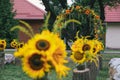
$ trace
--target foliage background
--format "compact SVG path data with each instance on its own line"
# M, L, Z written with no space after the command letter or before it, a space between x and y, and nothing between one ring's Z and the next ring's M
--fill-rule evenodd
M13 3L10 2L10 0L0 0L0 39L6 39L6 40L8 44L7 45L8 49L10 47L9 44L12 40L12 39L17 38L17 31L10 32L10 29L14 26L18 24L18 20L16 20L14 19L15 13L15 11L13 11Z

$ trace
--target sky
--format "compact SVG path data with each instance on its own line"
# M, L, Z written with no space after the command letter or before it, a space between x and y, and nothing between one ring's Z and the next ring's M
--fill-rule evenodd
M43 10L45 10L45 9L44 5L40 4L41 3L43 2L39 0L26 0L28 1L39 8Z
M39 4L43 2L39 0L26 0L28 1L39 8L43 10L45 10L45 9L44 5L40 4L42 5ZM67 0L68 4L71 5L73 0Z

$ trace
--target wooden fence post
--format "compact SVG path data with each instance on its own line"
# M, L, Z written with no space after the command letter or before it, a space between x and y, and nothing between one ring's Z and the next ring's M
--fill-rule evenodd
M99 67L96 67L95 63L93 62L88 62L87 64L87 68L91 69L90 70L90 77L91 75L90 80L96 80L97 78L97 76L99 72Z
M90 72L88 68L83 69L85 70L80 70L74 69L73 72L73 80L90 80Z

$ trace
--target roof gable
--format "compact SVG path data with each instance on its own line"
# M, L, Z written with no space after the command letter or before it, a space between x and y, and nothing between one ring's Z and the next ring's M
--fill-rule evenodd
M16 12L16 14L15 18L18 19L44 19L45 11L44 11L41 9L40 9L32 4L26 0L14 0L13 4L14 2L14 6L13 7Z
M117 8L112 8L108 6L106 6L105 9L105 21L108 22L120 22L120 6L115 7Z

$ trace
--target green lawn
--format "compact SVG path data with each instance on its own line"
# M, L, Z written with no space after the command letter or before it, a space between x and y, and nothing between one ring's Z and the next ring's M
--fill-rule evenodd
M108 74L109 68L108 61L109 63L110 59L117 57L115 58L120 58L120 54L113 54L109 53L111 54L103 54L103 59L102 64L103 62L102 66L102 70L99 71L99 76L98 74L97 80L106 80L106 78L109 78L109 72Z
M11 64L7 64L7 66L6 64L4 68L0 68L0 80L33 80L28 77L27 76L22 70L21 66L19 65ZM50 72L48 78L49 76L49 80L57 80L56 75L54 71L52 71ZM72 78L72 69L69 73L70 74L66 77L62 79L64 80L71 80ZM69 67L73 68L74 66L75 65L67 64ZM72 64L74 64L73 62Z
M28 77L27 76L23 71L22 72L21 66L20 66L13 64L7 64L7 66L6 64L4 68L0 68L0 80L33 80L31 79ZM109 62L111 58L118 57L120 57L120 54L103 54L103 60L102 64L103 62L103 66L102 70L99 71L99 76L98 74L97 80L106 80L106 78L109 78L108 69L109 65L108 67L108 62ZM69 62L69 64L67 64L68 66L72 68L71 71L70 71L68 76L62 79L65 80L72 80L72 70L75 66L74 65L74 63L70 62ZM52 70L49 74L49 80L57 80L56 77L54 70L53 72Z

